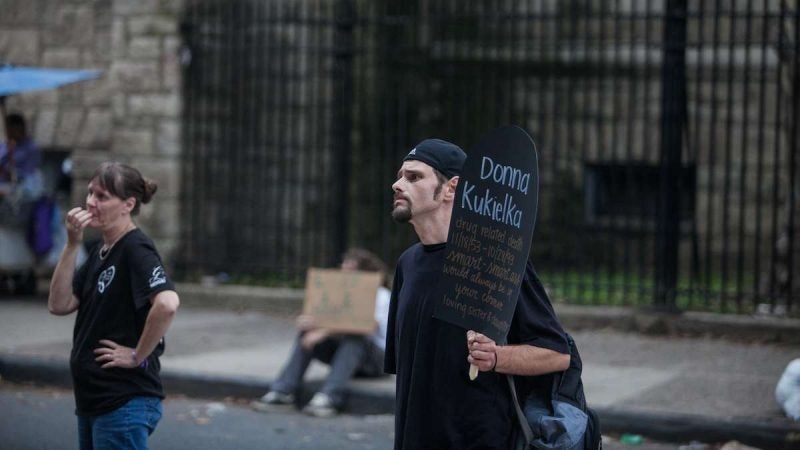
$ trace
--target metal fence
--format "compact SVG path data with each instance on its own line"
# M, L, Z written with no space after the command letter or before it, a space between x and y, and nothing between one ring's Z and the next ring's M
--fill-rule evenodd
M290 0L254 1L188 0L183 27L187 55L184 77L184 141L182 265L187 274L225 272L273 283L300 281L307 266L334 265L343 249L356 245L375 250L391 263L414 239L410 228L390 221L391 185L403 154L421 139L437 135L468 149L484 132L503 124L519 124L533 136L539 151L541 186L540 213L531 254L554 297L577 303L635 305L748 313L756 309L797 312L799 247L798 110L800 13L795 1L579 0L418 1Z

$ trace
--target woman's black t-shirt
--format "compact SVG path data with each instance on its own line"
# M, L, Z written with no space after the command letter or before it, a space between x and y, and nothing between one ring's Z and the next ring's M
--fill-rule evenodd
M426 246L416 244L404 252L399 259L395 275L390 310L385 359L385 372L396 374L395 449L511 449L516 419L505 374L484 371L473 381L469 381L468 372L466 331L462 328L432 317L435 303L434 294L441 275L446 244ZM532 266L529 262L507 339L510 344L528 344L569 354L566 338ZM526 394L539 389L546 396L552 381L552 375L536 377L518 377L518 389Z
M150 309L150 299L159 292L166 290L175 290L173 284L166 274L161 260L152 241L137 228L122 236L103 260L99 255L100 243L92 249L87 260L77 271L73 281L73 292L80 302L73 334L73 345L70 360L76 403L76 414L82 416L97 416L114 410L123 405L134 396L149 396L164 397L159 375L160 367L158 356L164 351L163 339L147 359L146 368L117 368L103 369L95 359L94 350L103 346L98 342L104 338L134 349L137 345Z

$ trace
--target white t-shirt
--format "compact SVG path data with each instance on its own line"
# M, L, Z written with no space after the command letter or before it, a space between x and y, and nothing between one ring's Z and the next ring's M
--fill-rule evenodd
M378 288L376 296L375 319L378 325L375 331L370 337L371 341L381 349L385 351L389 309L391 296L391 291L382 286Z

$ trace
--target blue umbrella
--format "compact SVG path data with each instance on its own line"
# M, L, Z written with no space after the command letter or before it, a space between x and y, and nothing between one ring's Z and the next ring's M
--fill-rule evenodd
M5 104L5 97L9 95L31 91L51 89L64 85L85 80L100 78L101 71L93 70L81 70L16 66L5 64L0 64L0 124L4 130L3 136L7 137L9 132L5 128L5 119L6 115ZM16 179L13 170L13 149L9 149L9 159L12 163L11 180Z
M49 68L24 67L8 65L0 65L0 97L23 92L56 88L63 85L85 80L95 79L100 77L102 71L92 70L80 70Z
M8 64L0 64L0 119L6 116L4 100L6 96L24 92L56 88L63 85L85 80L100 78L101 71L93 70L80 70L53 68L46 68L15 66ZM4 127L4 119L0 121Z

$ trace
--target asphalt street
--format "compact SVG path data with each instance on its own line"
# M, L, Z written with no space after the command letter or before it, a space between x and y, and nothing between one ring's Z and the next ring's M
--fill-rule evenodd
M172 396L165 399L163 418L149 443L152 450L166 449L221 450L233 449L298 450L390 450L393 444L393 415L357 415L343 414L330 419L313 418L296 411L281 413L264 413L253 411L241 400L226 399L222 401ZM71 391L57 388L45 388L0 381L0 429L0 448L11 450L58 450L77 448L76 418L73 413L74 403ZM680 450L681 443L663 443L646 440L637 445L626 445L609 436L604 439L604 447L608 450Z
M342 415L331 420L312 418L298 412L283 414L260 413L252 410L245 404L231 400L226 401L170 397L163 404L164 412L161 422L149 442L151 449L187 449L200 450L245 449L306 450L362 449L387 450L392 448L393 436L393 415L360 416ZM34 387L1 383L0 388L0 410L6 412L0 416L0 448L11 450L62 450L77 447L77 431L72 392L68 390Z

